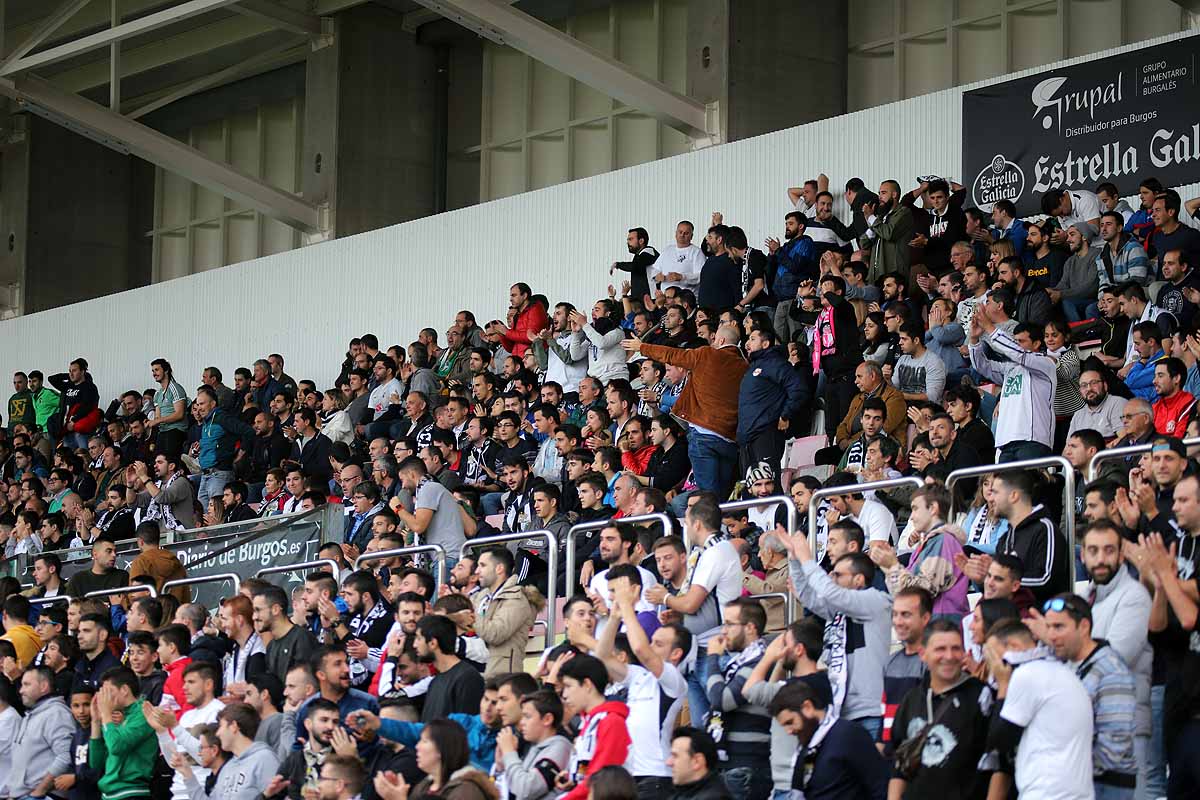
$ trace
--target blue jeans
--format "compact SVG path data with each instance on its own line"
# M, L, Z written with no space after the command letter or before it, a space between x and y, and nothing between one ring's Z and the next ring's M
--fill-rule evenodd
M732 800L767 800L773 789L773 783L770 772L769 765L759 769L747 766L738 766L722 770L722 777L729 792Z
M1133 788L1120 787L1094 782L1094 792L1095 800L1133 800L1135 791Z
M1144 775L1143 796L1150 799L1165 797L1167 793L1167 782L1166 755L1162 724L1164 709L1165 685L1151 686L1151 722L1152 726L1149 751L1146 755Z
M197 498L202 509L207 512L208 500L212 497L218 497L222 495L224 487L234 480L234 473L229 470L215 470L201 475Z
M997 463L1006 463L1047 457L1052 455L1051 448L1039 442L1025 441L1014 441L1002 446Z
M692 726L704 729L704 719L710 709L706 691L706 686L708 674L707 653L707 646L698 646L695 665L687 677L689 712Z
M738 460L738 451L735 443L726 441L717 436L702 434L693 431L687 436L688 452L698 489L714 492L720 501L724 501L731 491Z
M480 499L481 516L487 516L496 514L501 512L504 492L490 492L482 495Z
M1064 313L1068 322L1079 322L1086 319L1089 319L1088 310L1094 301L1086 300L1071 300L1063 299L1062 304Z
M871 734L872 740L878 742L882 731L882 717L878 716L866 717L850 720L859 725Z

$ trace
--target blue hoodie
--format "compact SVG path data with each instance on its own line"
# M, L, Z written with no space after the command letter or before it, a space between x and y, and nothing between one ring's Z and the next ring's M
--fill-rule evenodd
M447 718L460 724L466 730L470 752L470 764L486 773L490 771L495 761L495 747L498 728L492 728L484 724L478 715L451 713ZM413 722L404 722L381 718L378 735L383 738L398 742L408 747L415 747L425 723Z
M787 359L785 348L777 346L749 354L749 366L741 381L738 398L738 421L736 437L739 445L743 445L764 431L775 427L779 419L792 419L811 397L811 389Z
M799 284L806 279L815 280L818 275L818 248L813 239L806 235L800 235L793 239L783 243L769 259L770 266L774 269L773 280L769 281L769 292L781 302L795 299Z

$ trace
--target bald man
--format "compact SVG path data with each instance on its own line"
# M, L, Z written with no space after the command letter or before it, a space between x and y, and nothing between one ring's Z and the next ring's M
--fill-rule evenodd
M738 395L742 378L749 365L738 346L740 335L735 326L722 326L717 330L712 346L689 349L682 349L648 344L636 339L626 339L621 344L627 351L638 352L650 359L690 370L691 376L671 412L694 427L688 438L688 450L698 489L715 493L719 497L727 497L732 487L738 460L736 440L738 413Z

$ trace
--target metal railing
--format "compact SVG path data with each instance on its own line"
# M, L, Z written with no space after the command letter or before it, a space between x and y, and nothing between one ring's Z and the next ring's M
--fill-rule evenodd
M557 537L548 530L543 529L519 533L512 533L476 538L467 541L460 547L460 559L465 557L470 550L483 548L492 545L542 538L547 541L547 562L548 570L546 616L546 642L549 647L554 638L556 617L558 544Z
M354 561L354 569L358 571L364 563L390 558L422 553L434 553L436 560L436 579L439 586L447 585L446 554L445 550L441 545L431 544L417 545L372 552L361 555Z
M782 592L770 592L750 595L745 598L758 601L769 599L780 599L784 601L783 604L785 616L785 628L791 625L794 620L795 613L794 604L794 598L790 593Z
M1068 547L1067 556L1070 584L1074 587L1075 579L1075 547L1076 543L1075 520L1075 469L1066 458L1061 456L1048 457L959 469L952 472L947 476L946 487L951 497L951 516L955 513L953 488L956 482L964 478L979 477L1013 471L1054 467L1061 469L1064 477L1063 506Z
M70 604L71 598L66 595L56 595L58 596L47 597L31 598L29 599L30 605L35 606L50 605L56 603L65 603Z
M339 580L340 568L333 559L316 559L310 561L302 562L295 564L279 565L263 568L255 573L255 578L261 578L267 575L310 570L320 567L326 567L333 576L335 580Z
M598 520L576 524L570 528L566 536L565 553L565 573L569 582L570 576L576 575L576 535L583 532L601 529L617 523L632 523L648 521L660 521L664 527L664 536L672 531L673 525L671 517L664 512L655 512L647 514L613 519ZM689 548L686 529L683 533L685 550ZM571 593L568 585L567 590L568 597Z
M795 532L798 524L798 511L794 501L789 495L776 495L771 497L727 502L719 504L719 508L723 511L732 511L757 508L779 504L784 504L786 512L786 526L789 537ZM789 621L795 616L796 597L785 594L785 612ZM771 532L765 530L763 534Z
M202 584L229 581L233 584L233 594L236 595L240 590L241 581L239 577L236 573L217 573L211 575L180 579L171 580L164 583L161 591L165 593L171 588L183 586L192 586Z
M924 486L923 479L913 476L885 480L822 488L812 493L808 506L807 515L808 538L814 555L817 551L817 507L822 499L829 497L851 494L860 494L865 492L899 487L908 485L918 489Z
M1087 482L1095 481L1098 470L1098 465L1102 462L1150 452L1153 444L1147 443L1138 445L1132 445L1102 450L1098 452L1090 459L1085 476ZM1200 445L1200 438L1188 438L1181 440L1185 447Z
M84 599L96 598L99 597L104 598L116 595L128 595L146 592L153 598L157 598L159 593L153 584L138 584L133 586L117 587L110 589L102 589L89 592L84 595Z

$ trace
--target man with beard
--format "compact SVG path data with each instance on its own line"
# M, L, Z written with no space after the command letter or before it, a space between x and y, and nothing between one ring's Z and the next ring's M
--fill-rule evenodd
M418 622L414 642L415 649L421 662L433 665L437 673L429 685L422 714L422 722L427 723L433 720L445 718L453 712L468 714L479 708L484 692L484 679L476 669L457 656L457 634L454 624L449 618L430 614Z
M810 399L809 386L801 380L797 371L787 360L785 351L777 346L774 330L758 329L751 333L746 344L749 368L742 378L739 390L737 440L742 472L765 460L773 469L778 468L791 420L799 417L801 409Z
M644 298L649 292L649 276L654 270L654 264L659 257L659 252L648 244L649 234L642 226L627 230L627 250L634 257L630 262L614 262L610 268L610 275L619 270L630 273L631 296L635 298Z
M1094 303L1099 284L1095 263L1095 254L1090 245L1092 230L1085 222L1073 225L1067 232L1067 245L1070 255L1062 266L1062 276L1052 288L1046 290L1053 303L1061 303L1068 322L1077 322L1095 315L1088 311Z
M992 288L1007 288L1014 294L1016 309L1012 317L1022 323L1043 324L1049 317L1052 305L1049 295L1027 271L1027 267L1014 256L1001 259L997 271L997 281Z
M332 641L344 646L349 658L351 685L360 688L369 686L373 674L378 668L391 624L391 610L381 593L378 582L372 573L366 570L360 570L350 574L342 583L342 596L348 608L349 620L345 619L338 611L332 600L322 598L318 607L323 627L332 634Z
M260 635L270 633L271 639L266 649L266 670L285 681L288 671L296 665L306 663L316 646L316 640L307 628L293 624L288 615L288 596L284 590L273 585L268 585L255 592L252 601L252 614L255 630Z
M788 328L787 314L795 304L801 282L815 280L818 274L819 253L812 238L805 235L806 223L804 216L798 212L789 212L785 217L785 237L782 245L777 238L769 238L764 242L769 253L767 275L767 289L778 301L773 321L775 329L783 337Z
M1069 588L1067 548L1065 538L1040 503L1035 506L1032 500L1043 493L1035 473L1023 471L1007 471L994 476L992 484L997 515L1008 520L1009 528L997 541L996 552L1015 555L1026 568L1021 583L1031 590L1039 603Z
M1087 526L1081 540L1081 558L1090 581L1082 596L1090 600L1092 621L1091 634L1094 639L1105 641L1121 658L1133 673L1136 680L1137 722L1135 733L1135 748L1138 764L1147 764L1145 754L1149 751L1151 730L1150 693L1152 678L1153 652L1147 636L1152 600L1147 590L1131 572L1126 564L1122 538L1117 526L1107 520L1098 520Z
M1100 287L1133 282L1146 287L1153 278L1150 262L1145 250L1131 234L1124 231L1124 223L1120 214L1113 212L1105 212L1100 215L1098 225L1100 242L1096 243L1099 248L1095 263Z
M539 360L544 357L547 365L545 381L559 383L563 393L578 393L580 380L587 375L588 360L586 343L583 338L571 329L569 317L576 307L566 302L560 302L555 307L550 326L538 333L534 343L534 348Z
M740 271L734 263L727 249L727 240L729 228L721 223L721 215L716 212L713 216L713 224L709 229L706 236L706 243L710 254L701 270L700 280L696 288L698 302L701 307L716 308L731 308L740 300Z
M889 786L889 798L961 797L982 800L987 794L992 779L987 771L978 768L979 759L985 754L989 715L993 700L992 692L985 684L963 672L963 634L952 621L938 619L925 628L921 641L921 658L927 671L918 688L905 696L896 712L892 741L896 749L936 720L922 746L917 769L910 774L899 764ZM933 719L928 718L932 708Z
M307 714L302 723L307 735L301 748L287 751L287 755L278 768L278 772L263 791L263 796L269 800L286 796L290 800L302 800L307 789L316 787L321 766L332 751L332 736L340 724L340 714L337 704L322 697L315 697L306 704Z
M590 578L586 592L593 604L602 626L608 623L610 593L608 583L608 573L612 567L620 565L633 565L632 555L637 542L637 532L632 524L614 522L600 531L598 550L600 557L608 566ZM653 612L656 608L647 597L648 590L659 585L654 575L643 567L637 567L643 589L642 595L636 609L636 613Z
M761 251L750 247L743 229L733 225L729 230L727 245L731 257L740 270L741 297L734 307L739 313L758 307L773 307L774 303L766 287L767 256Z
M723 632L709 641L707 654L708 662L707 690L711 709L707 722L708 732L719 742L720 772L737 800L750 800L767 796L771 784L770 761L770 717L766 707L751 703L744 695L742 689L765 651L766 614L759 602L746 598L739 598L723 607Z
M962 297L957 306L956 322L966 328L975 308L985 301L990 284L990 277L986 265L976 264L969 264L962 270L963 280Z
M848 258L851 254L850 243L855 237L851 230L833 215L833 195L827 191L821 191L815 196L813 213L806 215L806 233L816 243L817 251L822 257L826 251Z
M1028 225L1028 237L1027 241L1028 251L1032 253L1032 261L1021 260L1026 266L1026 280L1035 280L1043 287L1056 286L1062 277L1064 264L1067 257L1060 248L1052 248L1050 241L1050 227L1032 223Z
M379 709L377 697L350 687L351 675L346 653L337 647L321 646L312 656L310 665L318 686L318 692L296 710L294 722L286 717L281 726L281 742L293 741L293 749L298 749L301 744L299 727L306 721L313 704L319 697L336 704L341 719L346 719L355 711L366 710L377 714Z
M888 796L889 768L876 749L871 736L860 726L832 712L827 701L806 683L797 681L784 686L770 703L769 713L786 731L798 740L792 789L803 793L806 800L832 800L849 797L883 800Z
M1197 311L1196 299L1200 299L1200 278L1184 251L1179 249L1172 249L1161 255L1161 266L1163 277L1169 283L1160 290L1155 305L1174 315L1184 329L1189 329Z
M871 271L868 279L873 281L890 272L898 272L907 278L909 274L910 256L909 246L913 237L914 225L912 210L898 202L902 193L899 183L891 179L881 183L877 202L864 204L862 209L868 228L862 238L864 243L869 242Z
M1103 374L1095 369L1085 369L1079 376L1079 387L1085 406L1074 413L1068 431L1068 436L1081 429L1091 429L1097 431L1109 442L1115 441L1122 429L1122 413L1126 402L1124 398L1109 394Z
M667 307L662 319L660 331L646 338L647 343L662 345L668 347L685 348L698 346L699 342L689 326L685 308L677 303L673 303Z

